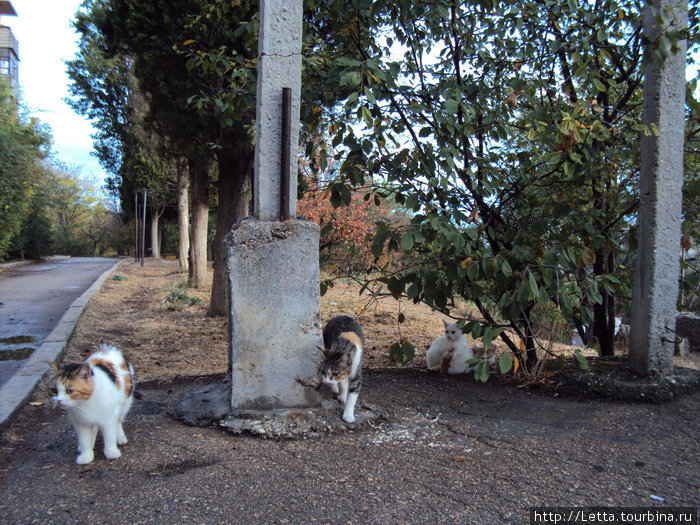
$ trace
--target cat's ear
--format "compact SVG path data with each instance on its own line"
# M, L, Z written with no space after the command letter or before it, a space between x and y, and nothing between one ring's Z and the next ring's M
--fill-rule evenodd
M81 381L91 381L93 373L91 368L89 364L85 363L78 368L77 375Z
M57 365L52 361L48 359L45 359L45 361L49 364L53 371L55 377L59 372L59 369Z
M442 319L443 325L444 323L444 325L446 329L449 324L447 321L448 320Z

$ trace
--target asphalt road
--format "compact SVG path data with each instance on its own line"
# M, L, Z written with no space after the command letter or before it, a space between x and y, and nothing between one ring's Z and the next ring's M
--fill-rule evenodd
M0 386L5 383L41 343L56 325L68 307L104 272L113 266L118 259L106 258L65 258L14 267L0 272Z

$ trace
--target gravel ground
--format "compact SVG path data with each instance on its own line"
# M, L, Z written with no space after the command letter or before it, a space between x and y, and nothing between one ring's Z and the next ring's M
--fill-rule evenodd
M95 461L89 466L75 465L75 436L66 415L49 407L44 386L0 438L0 523L385 523L527 524L529 506L698 506L700 501L699 392L693 392L661 405L554 397L498 383L477 384L471 376L446 377L416 369L368 370L360 399L377 406L389 415L381 425L289 442L229 435L218 428L190 428L174 420L170 414L185 392L214 381L213 377L142 383L143 398L135 402L124 428L130 441L119 460L107 461L98 448Z

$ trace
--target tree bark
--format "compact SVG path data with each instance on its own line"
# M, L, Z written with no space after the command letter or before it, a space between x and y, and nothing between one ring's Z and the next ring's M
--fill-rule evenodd
M614 356L615 316L615 302L614 297L605 290L600 290L602 300L601 304L594 304L593 308L594 318L594 335L600 347L600 356L610 357ZM614 254L606 254L606 250L602 249L598 253L594 268L594 275L603 275L614 270Z
M177 205L178 209L179 250L179 264L181 269L189 270L189 259L188 259L190 243L189 232L189 207L188 196L190 185L187 161L184 157L177 160L177 169L178 177L177 181L178 197Z
M214 274L208 316L223 316L228 314L230 302L230 291L228 283L228 272L224 242L225 237L237 221L249 215L250 206L250 197L254 152L252 146L247 142L242 142L219 153L218 203L216 231L213 250Z
M209 210L208 205L208 192L207 188L208 172L206 164L189 159L190 185L190 197L192 208L192 220L190 238L189 287L199 288L206 285L207 279L207 239L208 217Z
M161 255L160 248L160 244L161 238L159 234L159 220L162 213L162 208L160 209L153 207L150 218L151 242L151 254L152 258L156 259L160 259Z

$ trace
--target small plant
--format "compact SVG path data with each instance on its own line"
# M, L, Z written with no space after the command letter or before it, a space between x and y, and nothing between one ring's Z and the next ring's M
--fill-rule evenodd
M406 364L412 361L415 356L415 346L403 338L402 340L393 344L389 350L390 361L401 364Z
M187 283L183 282L170 289L165 300L168 310L173 310L182 311L185 306L197 305L199 306L203 304L202 300L200 298L191 296L186 292Z
M128 280L128 278L124 276L119 275L115 275L111 277L111 280L116 281L123 281Z

